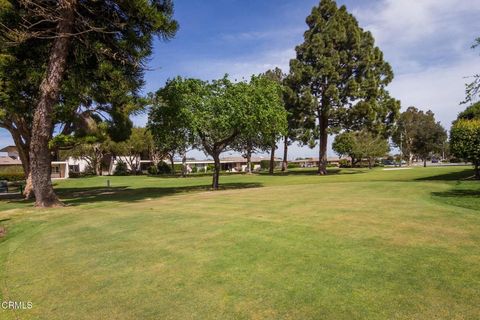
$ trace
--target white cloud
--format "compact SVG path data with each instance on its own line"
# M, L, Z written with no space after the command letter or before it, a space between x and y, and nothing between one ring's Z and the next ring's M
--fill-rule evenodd
M424 110L430 109L435 113L437 120L441 121L444 126L448 128L459 112L463 110L466 106L459 103L465 99L465 83L470 82L466 77L472 74L474 70L480 70L480 57L475 56L446 67L442 66L429 68L419 72L406 73L399 76L393 81L390 87L391 94L401 100L404 109L412 105Z

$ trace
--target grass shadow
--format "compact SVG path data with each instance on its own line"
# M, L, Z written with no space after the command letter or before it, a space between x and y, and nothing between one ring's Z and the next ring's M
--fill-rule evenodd
M457 172L453 172L444 174L428 176L429 177L423 177L415 179L417 181L453 181L464 180L472 178L474 175L474 170L472 169L467 169Z
M478 189L453 189L448 191L442 192L432 192L431 194L433 198L443 203L454 206L480 211L480 188Z
M318 173L317 168L310 168L312 169L290 170L286 172L277 172L273 175L290 176L296 176L307 175L311 176L314 175L318 175ZM328 174L325 176L334 175L344 175L359 174L368 172L368 170L360 169L357 168L353 170L352 169L332 168L328 168L327 171ZM267 172L261 172L260 175L271 175Z
M210 183L204 185L173 187L160 187L138 188L130 188L126 186L110 187L111 188L100 187L78 188L66 188L58 189L57 193L65 204L73 206L104 201L131 202L141 201L147 199L154 199L170 195L191 192L211 191ZM220 186L220 190L226 190L252 188L262 187L263 185L259 183L225 183Z

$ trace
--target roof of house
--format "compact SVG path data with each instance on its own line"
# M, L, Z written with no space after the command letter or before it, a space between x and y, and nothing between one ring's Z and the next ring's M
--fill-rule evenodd
M245 157L239 156L232 156L228 157L225 157L220 159L221 162L229 162L242 163L246 163L247 161ZM251 162L259 162L265 160L269 161L270 159L270 157L264 157L261 156L257 157L253 157L251 158ZM281 161L283 160L279 158L275 158L275 161Z
M6 156L7 157L0 157L0 166L5 166L18 165L22 165L22 162L18 159L14 159L10 157Z
M0 148L0 152L4 152L13 153L13 152L18 153L18 150L16 146L14 146L10 145L12 146L7 146L1 149Z

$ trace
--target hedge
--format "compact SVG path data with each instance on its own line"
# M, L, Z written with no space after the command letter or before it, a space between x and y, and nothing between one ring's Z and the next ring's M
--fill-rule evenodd
M25 174L23 173L0 173L0 180L4 180L12 182L13 181L21 181L25 180Z

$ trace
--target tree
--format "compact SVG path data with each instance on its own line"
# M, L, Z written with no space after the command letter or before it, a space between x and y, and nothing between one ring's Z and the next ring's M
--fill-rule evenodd
M84 159L87 163L88 167L92 169L95 175L102 175L102 169L101 167L103 158L112 151L112 141L107 138L102 141L95 139L88 138L82 142L77 144L71 148L63 152L63 157L71 157L75 159Z
M332 144L332 148L340 157L349 156L351 159L352 167L355 166L356 162L361 159L355 159L354 149L355 139L353 132L344 132L337 135L336 136Z
M376 135L371 132L364 130L354 133L354 141L352 153L353 157L360 160L367 159L369 168L372 168L377 158L382 157L390 150L387 139L380 135Z
M169 85L176 91L174 98L168 100L168 105L181 114L183 121L176 125L185 126L184 130L192 133L196 144L214 159L214 172L212 182L212 189L218 189L221 166L220 161L220 154L238 144L236 141L240 136L270 125L271 115L269 111L272 107L279 108L281 101L277 86L273 85L271 81L264 77L253 77L250 83L243 82L233 83L226 76L221 79L207 82L196 79L185 79L178 77L170 81ZM152 117L150 123L154 122Z
M450 145L451 151L455 156L472 162L475 169L475 178L480 180L480 119L474 119L470 120L462 119L458 119L452 126L450 134Z
M150 100L151 108L149 114L147 126L152 133L155 146L162 158L169 157L171 161L172 173L175 173L174 160L175 154L180 154L182 158L182 176L186 176L187 167L186 162L186 154L188 150L194 147L194 136L189 121L189 114L186 113L187 110L181 105L182 91L177 88L178 83L177 79L167 81L166 85L154 94L150 94Z
M39 56L44 65L36 94L35 105L32 115L30 147L29 154L33 186L37 206L50 206L61 205L53 190L50 179L51 161L48 145L53 133L56 112L63 113L69 103L65 104L62 98L62 89L70 70L75 71L90 71L101 72L109 83L125 96L126 91L134 95L143 82L144 61L151 54L153 35L168 38L173 37L178 25L172 18L172 1L104 1L96 2L71 0L49 1L34 1L18 0L9 2L6 14L2 15L0 37L3 49L7 46L29 50L29 48L39 46L47 49L47 54ZM111 96L103 101L98 101L99 105L111 104L111 122L128 123L120 110L125 107L126 101L116 96ZM70 116L74 117L83 111L78 104ZM86 83L91 78L84 77ZM8 52L16 57L15 52Z
M391 98L385 88L393 78L391 67L384 61L382 52L375 45L372 35L359 27L356 20L347 10L345 6L338 8L334 0L322 0L318 7L314 7L306 20L309 29L304 33L304 42L296 48L296 59L291 60L290 65L291 70L289 82L297 95L298 105L303 105L304 122L303 129L307 135L306 140L319 140L319 174L326 174L328 134L336 132L343 128L358 130L366 127L385 134L396 118L399 107L399 102Z
M134 127L130 136L127 140L120 142L114 144L112 149L117 156L122 156L127 164L130 168L130 173L137 174L140 168L140 161L143 154L149 154L151 149L153 148L153 139L152 135L148 129L144 128Z
M410 167L414 155L413 144L415 136L419 129L421 123L420 119L424 116L424 112L412 106L405 111L406 112L401 113L394 130L392 136L392 140L395 145L400 148L402 153L402 157L406 158Z
M370 170L374 163L376 158L383 156L390 150L387 139L380 135L364 130L356 132L344 132L336 136L332 147L335 152L341 156L350 156L353 167L359 161L367 159Z
M437 154L441 153L447 138L446 131L440 123L435 121L433 112L427 110L426 114L422 112L417 124L412 143L412 152L419 158L423 160L425 168L427 159L429 157L433 154Z
M249 101L249 105L245 108L250 118L250 124L246 125L234 142L232 148L237 151L242 152L247 160L247 172L251 173L251 160L252 154L256 151L271 151L271 158L269 168L270 173L273 173L274 163L274 152L276 148L276 142L281 136L285 134L287 125L286 118L287 114L282 99L282 87L278 80L273 78L268 72L266 74L252 77L249 84L244 86L244 93ZM281 72L278 68L276 72Z
M478 102L473 104L472 104L468 107L462 112L458 115L457 119L462 119L469 120L476 119L480 119L480 102Z

